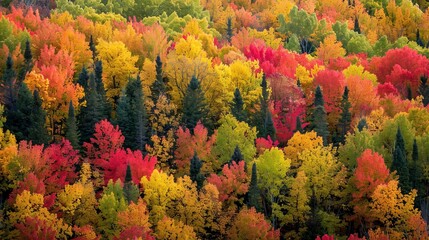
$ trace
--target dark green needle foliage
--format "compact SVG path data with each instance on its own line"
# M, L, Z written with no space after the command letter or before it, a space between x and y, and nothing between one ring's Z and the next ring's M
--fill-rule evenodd
M124 186L123 189L123 193L125 198L129 205L132 202L137 203L138 199L140 194L138 186L136 186L132 180L132 176L131 169L130 165L128 163L126 171Z
M193 130L198 122L201 121L208 129L211 125L208 116L208 110L205 98L199 80L194 76L193 76L187 88L183 101L183 113L181 121L181 125L189 129L193 134Z
M393 156L393 160L391 166L391 172L396 171L396 172L399 177L399 186L401 189L403 193L408 193L411 189L411 188L408 164L406 156L405 145L403 137L399 127L398 127L394 149Z
M350 129L351 119L351 114L350 110L351 108L351 104L349 101L349 97L348 95L349 91L347 85L344 89L344 90L340 106L340 111L339 130L338 142L344 144L345 138L345 136Z
M237 87L234 92L234 96L233 101L231 105L231 112L234 117L239 121L244 121L247 119L247 115L244 109L244 102L241 95L240 91Z
M317 86L315 94L314 106L315 106L313 114L312 123L311 121L312 127L312 129L316 132L318 136L322 137L323 141L323 143L326 147L328 144L328 137L329 133L328 129L327 116L324 106L324 102L322 92L320 86Z
M261 211L260 196L260 192L258 187L257 168L256 164L254 163L253 162L252 169L251 180L250 182L248 194L248 202L247 204L249 208L253 207L259 212Z
M66 123L66 131L65 136L70 142L72 146L76 149L80 148L79 147L79 136L78 132L77 123L75 115L75 110L72 101L70 101L69 106L68 117Z
M191 160L190 165L190 176L191 180L197 184L197 189L200 190L203 186L204 181L204 177L201 172L202 165L202 161L198 158L197 154L195 151L194 155Z

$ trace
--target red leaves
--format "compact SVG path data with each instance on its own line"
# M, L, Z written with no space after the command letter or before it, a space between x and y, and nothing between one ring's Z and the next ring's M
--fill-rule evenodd
M273 142L270 136L268 136L267 139L262 137L261 138L257 138L255 142L258 153L262 153L267 149L272 149L270 148L278 146L279 142L277 140Z
M345 79L344 75L340 72L333 70L323 70L318 72L314 80L314 87L317 87L319 84L323 91L323 96L325 103L325 109L327 113L334 112L339 112L338 104L341 99L344 90L345 84Z
M219 192L219 201L233 200L231 201L239 200L240 196L245 194L248 190L249 180L247 175L245 171L245 162L241 161L237 164L234 160L229 167L228 163L224 165L221 177L215 174L211 174L207 181L212 184L216 186Z
M57 231L53 228L47 224L45 220L42 220L36 217L26 217L24 222L22 223L16 224L15 226L19 232L21 239L36 240L42 239L51 240L55 240L56 238Z
M145 232L144 228L136 226L130 226L130 227L122 231L119 236L114 238L115 240L128 239L134 239L151 240L155 240L155 237L154 237L149 234L151 233L147 231Z

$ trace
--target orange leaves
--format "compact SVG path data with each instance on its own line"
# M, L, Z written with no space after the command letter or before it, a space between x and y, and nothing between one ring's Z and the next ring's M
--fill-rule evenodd
M337 40L334 34L330 34L332 35L327 36L316 51L316 55L317 55L319 59L326 63L330 60L345 56L346 52L344 48L342 48L342 43L338 41Z

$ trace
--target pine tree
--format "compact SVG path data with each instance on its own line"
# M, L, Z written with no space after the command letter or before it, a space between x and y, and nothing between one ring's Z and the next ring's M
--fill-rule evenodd
M247 115L244 109L244 103L239 89L237 87L234 92L234 97L233 101L231 105L231 112L234 117L239 121L244 121L247 119Z
M345 135L346 135L350 128L351 120L351 111L350 113L351 103L349 102L348 95L349 91L347 85L344 89L344 91L341 102L340 107L341 112L340 115L339 125L340 129L338 138L338 142L344 144L345 139Z
M361 33L360 27L359 25L359 21L357 17L355 17L354 22L354 31L359 34Z
M422 40L420 36L420 32L419 29L417 29L416 34L416 43L420 46L424 48L425 46L425 45Z
M257 115L256 124L255 124L258 130L258 137L262 137L267 138L265 137L270 136L274 141L276 138L276 132L272 118L271 113L268 106L269 104L269 96L266 78L264 73L261 84L262 90L262 94L260 98L260 111Z
M121 96L118 103L117 112L117 122L125 138L124 146L133 149L133 150L138 149L144 152L147 141L148 121L146 111L144 104L144 100L141 81L137 75L137 79L130 79L126 87L124 92Z
M197 184L197 189L200 190L203 186L204 181L204 177L201 172L202 163L200 159L198 157L196 152L195 151L193 158L191 159L190 166L190 179Z
M412 100L413 99L412 92L410 85L407 85L407 98L408 100Z
M424 75L420 77L420 83L419 90L419 94L422 95L423 99L423 105L426 107L429 103L429 87L427 85L428 76Z
M31 49L31 45L28 39L26 42L24 53L24 65L22 69L20 70L18 78L19 82L22 82L25 78L26 74L30 72L32 70L33 66L33 62Z
M314 110L311 125L312 123L312 129L316 132L318 136L322 137L324 146L328 146L328 134L329 136L328 126L327 119L326 121L327 115L324 106L324 102L322 92L320 86L317 86L315 94L314 106L315 106Z
M89 47L92 52L94 62L97 56L97 54L95 45L92 34L90 37L89 46Z
M78 116L78 126L80 134L80 141L79 145L81 145L85 142L88 142L92 136L94 132L94 128L96 123L103 119L102 115L103 109L100 105L100 99L99 95L96 90L96 85L93 72L89 77L89 82L88 87L84 89L85 93L84 100L86 101L86 105L82 107Z
M408 193L411 189L410 179L408 167L408 164L406 156L405 145L403 137L399 127L398 127L394 149L393 156L393 160L391 166L391 172L396 171L399 176L399 186L404 193Z
M19 89L19 87L16 83L16 73L13 67L13 60L10 54L9 54L6 61L6 67L3 73L2 81L0 84L1 88L0 89L0 96L2 97L1 102L5 105L5 109L6 117L8 117L8 111L12 110L17 107L15 106L17 99L17 93Z
M102 61L96 61L94 70L96 87L100 100L100 105L102 109L102 118L105 119L110 119L110 116L112 108L110 103L108 102L104 85L102 77L103 68L102 63Z
M124 196L128 203L129 204L132 202L137 203L138 199L140 194L138 186L136 186L132 180L132 177L130 165L128 164L127 166L124 184L123 191Z
M37 90L36 89L33 93L33 103L32 107L31 118L30 120L31 122L29 130L29 139L30 141L31 139L34 144L47 144L49 141L50 137L46 128L46 113L44 109L42 107L42 100ZM26 84L21 84L24 85Z
M365 118L361 118L363 119L360 119L357 126L358 130L359 131L363 131L364 128L367 128L367 123Z
M258 186L257 171L257 167L255 163L253 163L252 168L251 180L250 182L248 194L248 201L247 205L249 208L253 207L259 212L261 211L260 198L260 192Z
M84 89L88 87L88 83L89 77L88 72L85 66L84 66L81 71L78 78L77 83L84 88Z
M18 90L17 98L16 102L12 108L7 109L6 116L5 128L11 131L15 136L18 142L22 140L28 140L29 136L29 131L31 127L32 129L33 123L31 117L32 110L33 104L33 97L30 91L24 82Z
M302 125L301 120L299 116L297 116L296 119L296 127L295 132L298 132L303 133L304 131L302 127Z
M193 76L187 88L183 101L183 113L181 121L181 125L189 129L193 134L193 130L198 122L198 121L202 121L203 125L210 129L211 124L208 118L208 109L205 100L204 94L201 87L198 79L194 76Z
M231 43L231 42L233 35L232 24L232 20L230 16L227 20L227 26L226 37L228 42Z
M79 147L79 137L76 120L74 107L72 101L70 101L69 106L68 117L66 123L66 131L65 136L70 142L72 146L76 149L80 148Z
M160 95L165 94L166 90L165 84L163 78L162 62L160 56L158 55L156 59L156 78L154 82L151 86L151 97L153 101L153 102L155 105Z
M235 148L233 155L232 155L230 163L234 162L238 164L239 162L244 160L244 158L238 146L238 144Z

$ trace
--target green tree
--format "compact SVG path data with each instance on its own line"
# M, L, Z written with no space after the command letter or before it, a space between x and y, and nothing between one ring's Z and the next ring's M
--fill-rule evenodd
M90 37L89 46L89 47L92 52L93 57L93 61L96 61L97 54L96 49L95 43L94 42L92 34Z
M44 109L42 107L42 100L37 90L36 89L33 93L33 100L32 111L30 116L29 139L30 141L31 139L34 144L47 144L50 139L47 128L46 127L46 113ZM24 83L21 85L25 85Z
M205 127L209 128L211 125L208 121L208 110L205 98L199 80L194 76L193 76L187 88L183 101L183 113L181 121L181 125L191 130L191 133L193 133L193 130L198 122L201 121Z
M296 119L296 127L295 132L297 132L304 133L304 129L303 131L301 120L299 116L297 116Z
M429 87L427 85L428 76L424 75L420 77L420 83L419 90L419 94L423 96L423 105L426 107L429 103Z
M425 45L420 37L420 33L419 29L417 29L416 34L416 43L420 46L424 48L425 46Z
M110 118L112 107L107 98L106 93L106 92L102 78L103 68L102 61L98 60L100 61L96 61L95 66L94 72L96 87L96 89L100 99L100 103L102 110L102 119L110 119Z
M244 121L247 119L247 115L244 108L244 102L239 89L237 87L234 92L234 96L233 101L231 105L231 114L239 121Z
M141 80L138 75L136 79L130 79L126 86L124 91L120 98L117 109L117 122L125 138L124 146L133 149L138 149L144 152L147 141L148 122L147 118L146 109L144 105L144 99Z
M402 192L407 193L411 190L410 178L410 174L408 168L408 164L406 156L405 144L404 141L400 128L398 127L393 155L393 160L390 168L392 172L395 171L399 176L399 185L402 191Z
M155 106L158 99L161 94L165 94L166 90L166 88L163 77L163 73L162 66L163 64L159 55L158 55L155 62L156 64L156 78L154 82L151 86L151 97L154 104Z
M72 146L76 149L80 148L79 143L79 134L78 132L76 119L75 114L75 110L72 101L70 101L69 106L68 117L66 123L66 129L65 136L70 142Z
M314 110L312 118L311 126L313 130L317 133L318 136L322 137L324 145L327 146L328 144L328 134L329 136L328 126L327 119L326 121L327 115L324 106L324 102L322 92L320 86L317 86L315 94L314 106Z
M32 95L30 91L24 82L19 89L16 102L13 107L8 109L6 117L5 128L9 130L14 134L18 142L22 140L28 140L29 136L29 129L30 131L29 125L33 126L31 120L31 115L33 103L33 99Z
M197 189L200 190L203 186L204 181L204 177L202 173L201 174L202 162L198 157L196 152L195 151L194 155L191 160L190 165L190 179L197 184Z
M292 34L288 39L287 42L284 43L284 47L289 50L297 53L301 53L301 49L299 40L296 34Z
M32 57L31 46L29 40L27 40L25 45L24 56L24 65L20 70L18 78L19 82L22 82L25 78L26 74L30 72L32 70L33 66L33 61Z
M363 119L360 119L357 126L359 132L360 131L361 131L365 128L367 128L367 123L365 118L361 118Z
M249 208L253 207L259 212L261 211L260 198L260 193L258 185L257 168L256 163L253 163L252 168L251 180L250 182L248 194L248 201L247 205Z
M242 154L241 153L240 149L237 144L234 150L234 152L231 158L230 165L232 162L236 162L237 164L241 161L245 159L244 158Z
M227 20L227 27L226 34L226 38L229 43L231 43L231 42L233 35L232 24L232 20L230 16Z
M339 125L340 129L339 133L340 133L339 137L338 142L344 144L345 140L345 136L349 130L350 129L351 119L351 111L350 113L351 103L349 102L348 95L349 91L347 85L344 89L344 93L343 93L341 102L340 107L340 116Z
M354 22L354 31L359 34L361 33L360 27L359 25L359 21L357 17L355 17Z
M8 117L8 111L11 109L15 108L16 101L17 95L19 88L16 84L16 73L13 67L13 60L11 55L9 54L6 61L6 65L5 69L3 73L2 81L0 84L2 86L0 95L2 98L2 102L5 106L6 109L5 114L6 112L6 117Z
M133 201L136 205L140 194L138 186L136 186L132 180L132 177L131 168L129 164L127 164L125 179L123 190L124 197L128 204L132 203Z
M270 136L274 141L276 138L276 132L269 107L269 95L267 83L266 79L265 74L263 76L261 85L262 89L262 94L260 98L260 111L256 116L256 124L255 124L258 130L258 137L262 137L267 138L265 137Z
M89 77L88 72L86 67L84 66L81 71L78 77L77 83L84 88L84 89L88 87L88 83Z

